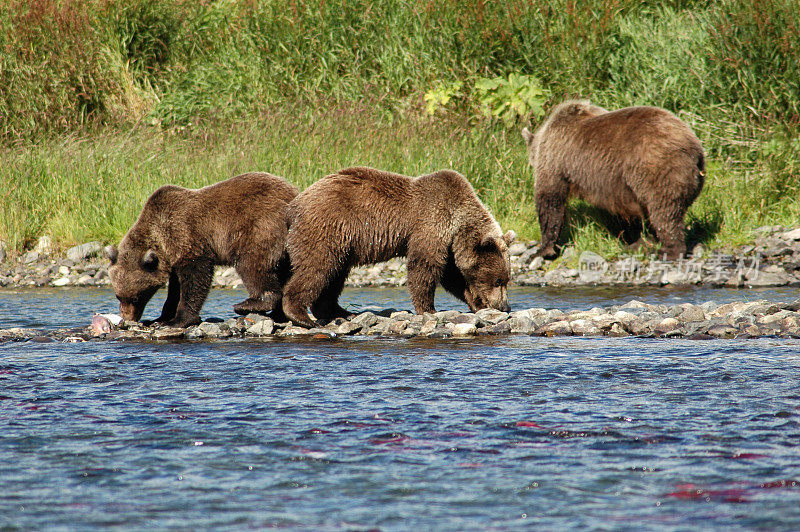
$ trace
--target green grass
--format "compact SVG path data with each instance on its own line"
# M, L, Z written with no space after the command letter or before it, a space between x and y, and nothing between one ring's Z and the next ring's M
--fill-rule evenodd
M164 134L148 128L122 133L113 129L83 137L70 137L4 150L0 179L8 185L0 215L0 233L16 251L31 246L39 235L50 234L61 248L92 239L116 243L135 220L146 198L160 185L170 183L197 188L243 172L257 170L273 172L304 188L326 174L351 165L367 165L415 176L442 168L454 168L466 175L505 229L514 229L523 240L540 238L533 196L533 180L521 136L500 126L475 128L467 121L454 117L433 119L424 117L390 120L368 107L347 107L275 111L254 122L227 123L214 128L188 129L176 134ZM688 215L690 240L715 248L745 243L754 228L767 224L795 225L800 217L800 203L795 194L767 203L769 181L750 167L713 162L709 165L707 184ZM579 201L570 207L570 226L564 237L579 250L590 249L607 256L619 256L627 251L607 226L608 217Z
M531 171L519 133L526 116L506 115L503 122L485 118L480 89L489 78L536 80L549 108L568 96L588 97L608 109L647 103L668 108L692 125L707 150L709 171L706 187L687 217L690 239L716 247L745 243L760 224L796 225L800 219L800 47L799 0L671 0L510 0L506 2L403 0L272 0L192 2L185 0L12 0L0 4L0 177L0 237L19 252L47 233L63 246L92 239L116 241L133 222L148 194L165 182L197 187L249 170L265 170L287 177L302 187L343 166L364 164L413 175L449 166L467 175L500 222L525 238L538 239ZM568 240L577 247L615 256L625 252L599 213L578 202L572 205ZM458 86L434 119L425 115L425 94ZM509 108L495 94L489 112Z

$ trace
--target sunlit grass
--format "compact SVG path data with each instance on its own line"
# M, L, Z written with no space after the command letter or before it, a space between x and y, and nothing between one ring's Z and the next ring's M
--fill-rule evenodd
M71 137L1 151L5 163L0 169L0 180L8 185L0 212L0 236L15 250L24 250L41 235L50 235L61 248L92 239L116 243L135 220L146 198L160 185L170 183L196 188L248 171L266 171L285 177L303 189L323 176L350 165L365 165L416 176L449 167L466 175L504 229L514 229L523 240L540 238L534 198L534 180L521 136L498 125L477 128L460 117L433 118L414 116L394 120L363 106L343 106L310 111L276 110L253 121L243 121L169 134L146 128L122 132L112 129L83 138ZM772 202L766 201L770 176L757 174L758 165L741 166L711 161L705 188L687 216L690 244L701 242L712 248L742 244L752 238L752 230L765 224L795 225L800 218L800 198L789 194ZM628 253L605 214L580 202L571 203L568 228L562 236L563 244L613 257Z

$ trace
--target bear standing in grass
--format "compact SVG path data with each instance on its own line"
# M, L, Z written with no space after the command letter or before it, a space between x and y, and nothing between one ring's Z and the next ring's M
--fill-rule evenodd
M684 215L702 189L705 175L704 154L700 141L688 126L668 111L653 107L631 107L609 112L582 100L562 103L556 107L534 136L526 127L522 133L527 145L530 163L535 169L535 195L542 240L538 255L548 258L556 257L555 245L564 223L568 196L575 195L630 222L645 219L649 220L662 246L661 251L671 261L686 253Z
M288 275L288 258L285 254L288 203L299 193L296 188L281 178L265 173L248 173L196 190L170 185L159 188L148 199L138 219L122 240L118 249L108 245L106 252L111 262L109 273L115 293L120 302L120 314L127 320L139 321L146 305L158 289L168 282L168 294L160 317L155 321L179 327L200 323L199 313L210 289L215 265L233 265L249 294L248 300L233 306L236 313L267 312L280 307L283 285Z
M498 224L478 198L469 182L455 171L441 171L415 178L363 167L354 167L321 179L295 198L290 205L290 229L287 242L293 273L284 290L283 312L296 324L308 327L316 325L308 316L309 306L316 319L327 320L350 315L337 302L351 267L383 261L399 256L407 256L407 285L417 313L434 312L434 294L437 283L463 301L474 311L486 307L509 311L506 289L510 275L508 245L514 238L513 232L503 234Z

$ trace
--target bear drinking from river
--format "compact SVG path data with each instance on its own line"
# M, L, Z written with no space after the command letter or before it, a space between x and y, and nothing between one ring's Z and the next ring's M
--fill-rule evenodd
M168 294L160 317L155 321L179 327L200 323L199 312L209 292L215 265L233 265L249 294L248 299L234 306L236 313L267 312L280 307L283 285L288 275L288 258L285 253L288 203L299 193L296 188L281 178L265 173L248 173L196 190L169 185L159 188L147 201L138 219L122 240L118 249L108 245L106 253L111 262L109 273L115 293L120 302L120 314L127 320L139 320L146 305L158 289L168 282Z
M463 301L474 311L486 307L509 311L506 289L510 275L508 245L514 238L513 231L503 234L498 224L478 198L469 182L457 172L445 170L415 178L364 167L353 167L321 179L295 198L290 205L287 245L293 272L284 290L283 311L294 323L307 327L316 325L308 316L309 306L316 319L327 320L350 315L337 302L351 267L383 261L399 256L407 256L407 285L417 313L434 312L434 294L437 283Z
M522 133L527 145L530 163L535 169L535 195L542 240L538 255L548 258L556 257L555 244L564 223L568 196L575 195L630 222L648 219L662 245L661 252L672 261L686 252L684 216L702 189L705 177L704 154L701 144L689 126L664 109L652 107L631 107L609 112L584 100L565 102L557 106L534 135L526 127Z

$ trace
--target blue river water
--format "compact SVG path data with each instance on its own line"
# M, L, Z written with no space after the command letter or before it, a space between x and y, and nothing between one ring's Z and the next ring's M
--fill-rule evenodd
M636 530L800 529L800 341L775 339L700 341L628 338L547 338L513 336L456 340L400 339L268 340L162 343L126 342L49 343L25 342L0 344L0 529L60 530L115 529L465 530L567 529ZM106 289L0 291L0 327L74 327L86 325L93 311L115 311L113 295ZM514 289L511 300L514 307L588 308L635 300L668 303L754 299L794 300L794 291L562 290ZM342 299L356 309L373 305L409 308L403 289L347 290ZM202 315L229 318L231 304L243 299L242 291L214 291ZM456 301L442 300L437 308L461 308Z

